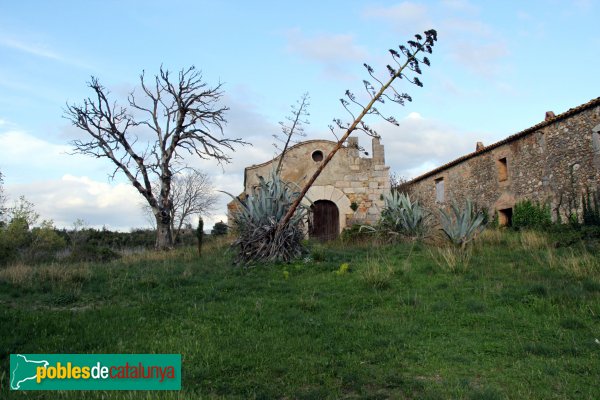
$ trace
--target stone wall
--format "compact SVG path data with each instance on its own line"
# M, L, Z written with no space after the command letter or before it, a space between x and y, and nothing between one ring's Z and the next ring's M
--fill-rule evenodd
M314 183L307 196L310 201L325 200L333 201L338 207L340 214L340 231L345 227L355 223L366 223L373 224L378 220L383 206L383 195L390 191L389 167L385 165L384 147L378 138L372 138L372 157L361 157L358 144L358 138L352 136L348 141L348 145L340 149ZM305 184L322 162L317 155L320 151L324 159L334 147L336 142L325 140L310 140L298 144L290 148L286 153L281 172L282 178L286 181L296 183L300 188ZM277 166L279 156L273 160L246 168L245 173L245 193L250 193L251 188L257 184L259 176L268 177L273 168Z
M598 190L600 183L600 98L561 114L497 143L480 149L410 181L411 192L430 210L454 201L462 202L467 198L488 209L491 215L499 210L511 209L516 202L526 199L550 205L555 219L558 212L564 218L569 212L569 202L580 199L581 193L587 189ZM436 200L436 182L439 178L444 180L444 202L440 205ZM506 160L507 178L502 180L502 159Z

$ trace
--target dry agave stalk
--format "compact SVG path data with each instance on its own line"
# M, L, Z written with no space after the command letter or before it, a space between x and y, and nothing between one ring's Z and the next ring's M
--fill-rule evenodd
M396 65L397 69L389 65L386 66L390 76L385 82L375 76L374 70L371 66L364 64L369 74L380 86L378 91L370 81L363 80L364 87L370 99L366 105L361 104L355 95L347 89L345 94L347 99L340 99L343 106L353 119L353 123L344 123L339 119L334 119L334 124L344 132L334 147L305 185L299 195L291 206L286 214L279 224L279 229L283 229L293 216L305 195L326 166L344 144L351 133L357 130L374 137L378 137L377 133L364 122L363 118L367 115L374 114L395 125L399 125L394 117L384 117L374 105L378 102L383 104L387 100L402 105L407 101L413 101L407 93L398 92L392 84L396 79L403 79L417 86L422 87L422 83L416 75L420 75L422 71L419 65L424 64L430 67L430 60L426 57L419 58L420 53L432 53L433 47L437 39L437 32L431 29L424 32L424 37L418 34L414 35L416 40L407 40L407 46L399 45L400 52L394 49L389 50ZM359 108L360 112L357 116L350 110L353 106ZM330 126L331 131L335 134L335 126ZM407 74L410 70L414 73L412 77ZM388 90L392 91L392 95L387 95Z

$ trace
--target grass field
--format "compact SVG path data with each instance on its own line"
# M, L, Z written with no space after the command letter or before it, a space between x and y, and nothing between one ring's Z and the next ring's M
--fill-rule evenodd
M581 246L555 249L541 234L488 231L476 244L468 261L460 262L454 252L423 244L374 245L370 244L311 244L311 257L293 264L261 266L245 270L233 267L225 246L213 246L200 260L191 247L166 254L149 253L129 256L109 264L54 265L38 266L14 265L0 269L0 397L12 399L113 398L254 398L321 399L325 398L418 399L600 399L600 258L594 249ZM182 353L182 392L7 392L9 353Z

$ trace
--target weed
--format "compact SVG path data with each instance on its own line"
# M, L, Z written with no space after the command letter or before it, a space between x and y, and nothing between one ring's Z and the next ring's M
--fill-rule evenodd
M600 273L600 260L598 257L591 254L586 251L577 252L571 248L569 253L561 259L561 264L567 271L575 276L580 277L598 276Z
M460 272L466 272L469 268L470 262L472 255L472 248L464 248L449 246L445 246L443 247L438 247L430 251L430 256L442 270L455 273Z
M498 245L506 243L506 233L498 229L486 229L480 234L478 243L482 245Z
M316 295L314 291L310 295L306 296L307 295L302 295L299 300L299 305L302 310L309 312L313 312L317 310L319 306L319 303Z
M547 248L549 247L549 241L547 236L542 233L536 231L530 230L525 230L520 233L519 237L521 245L525 250L537 250Z
M311 254L311 258L316 262L321 262L325 261L326 256L325 247L321 245L315 245L312 249Z
M365 283L375 289L380 290L389 288L391 286L391 282L394 272L392 267L386 260L369 258L366 263L366 267L362 270L361 277Z
M334 272L338 275L337 276L346 274L349 270L349 264L347 263L342 263L339 268L339 269Z
M7 267L0 270L0 280L8 283L14 286L24 288L34 288L40 286L60 287L71 286L77 286L91 279L92 272L88 264L63 265L59 264L52 264L32 267L32 266L18 263Z

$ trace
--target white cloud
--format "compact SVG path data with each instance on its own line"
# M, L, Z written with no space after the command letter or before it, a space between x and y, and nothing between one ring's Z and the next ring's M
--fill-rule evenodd
M90 65L79 60L68 57L48 48L48 46L40 43L36 43L29 41L25 41L22 39L16 39L13 37L5 35L0 36L0 46L3 47L19 51L36 57L59 62L65 64L82 68L90 69Z
M64 61L63 57L54 52L43 47L38 45L26 43L25 42L5 37L0 37L0 46L6 47L21 51L38 57L45 58L58 61Z
M378 6L376 7L369 7L364 10L363 15L368 18L384 20L393 26L399 32L412 34L428 29L432 27L427 7L421 4L405 1L389 7Z
M385 147L386 164L390 166L392 172L396 172L405 177L414 177L470 152L475 150L476 141L486 141L486 135L481 133L465 132L441 122L432 120L424 117L418 113L412 112L399 122L399 127L383 122L373 125L382 138L382 143Z
M506 45L501 42L476 43L464 41L466 42L460 42L454 45L451 55L453 59L469 70L487 78L493 78L506 68L505 60L510 54Z
M79 155L71 155L72 147L65 144L55 144L26 132L18 130L9 130L0 133L0 166L7 177L7 183L34 180L49 176L61 176L76 170L81 174L97 174L105 164L92 158Z
M465 0L443 0L440 7L430 7L407 1L390 6L375 7L366 9L363 14L365 17L385 22L402 35L411 35L433 27L439 31L441 43L445 52L442 56L449 55L450 60L484 78L491 79L506 68L507 59L510 54L507 44L480 16L478 8Z
M446 8L452 10L473 13L477 11L477 8L467 0L442 0L441 5Z
M133 186L125 183L113 184L97 181L85 176L66 175L58 180L52 179L21 184L7 185L6 190L14 198L23 195L35 204L36 211L40 214L42 219L53 219L57 227L70 227L75 220L79 218L84 220L88 225L98 228L105 226L120 230L128 230L133 227L140 227L146 225L143 218L140 205L143 199Z
M287 39L287 50L292 53L297 54L307 60L316 62L324 68L324 72L327 77L341 79L350 79L351 77L343 68L343 63L349 61L362 61L368 58L368 51L363 47L355 43L355 39L353 35L347 34L319 34L308 37L297 28L288 32Z

